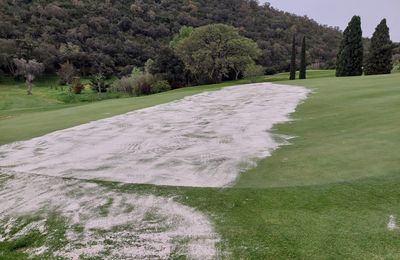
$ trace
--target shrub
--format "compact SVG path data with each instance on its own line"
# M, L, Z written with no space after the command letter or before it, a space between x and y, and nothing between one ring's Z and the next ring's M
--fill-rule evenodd
M393 69L392 72L397 73L399 73L400 71L400 62L397 62L397 63L393 65Z
M157 77L148 72L144 72L135 66L132 71L131 75L128 77L124 77L114 83L112 89L113 91L127 93L130 95L135 94L136 96L147 95L160 92L165 91L170 89L168 82L164 81L161 82L157 81ZM155 86L156 90L153 90Z
M244 72L244 77L247 78L254 78L259 76L263 76L265 72L265 70L263 66L259 65L257 65L253 63L247 66Z
M83 84L81 84L80 79L79 77L74 77L72 81L71 91L75 94L81 94L82 90L85 88Z
M113 85L112 88L113 92L120 92L130 94L128 95L133 95L133 92L135 81L132 77L122 77L121 79L116 81Z
M148 95L152 94L152 86L155 82L156 81L155 77L151 74L147 73L141 75L135 79L134 90L135 95L139 96L144 95Z
M76 73L76 69L75 68L71 63L67 62L63 64L62 64L60 68L57 73L57 74L60 78L59 83L61 85L71 84Z
M106 82L105 77L97 75L98 76L95 76L90 79L91 83L91 89L95 92L102 93L107 92L107 90L110 86L110 84Z
M157 80L152 86L152 92L155 93L159 93L171 90L171 87L168 81L164 80Z
M393 60L393 67L392 72L400 72L400 54L395 54L393 57L392 62Z

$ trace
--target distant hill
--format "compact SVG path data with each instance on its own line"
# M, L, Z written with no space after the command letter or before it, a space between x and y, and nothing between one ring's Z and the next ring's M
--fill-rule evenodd
M291 38L295 32L300 40L303 35L307 35L309 63L316 68L334 68L337 49L341 38L341 33L338 29L322 26L307 17L301 17L277 10L267 4L262 6L253 0L145 0L141 1L115 0L98 1L92 0L61 0L57 1L37 0L0 0L0 68L8 73L8 62L13 57L35 58L45 63L47 72L52 73L58 68L59 64L67 59L72 61L83 73L90 73L90 69L94 62L100 61L114 72L129 71L132 65L141 66L149 58L154 58L161 47L167 45L174 34L184 25L194 27L212 23L222 23L232 25L239 28L241 34L256 41L264 53L258 62L266 67L268 74L287 70L289 62Z

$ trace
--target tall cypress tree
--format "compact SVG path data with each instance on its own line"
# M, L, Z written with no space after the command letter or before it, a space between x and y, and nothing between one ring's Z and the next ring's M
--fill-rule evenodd
M336 72L336 76L357 76L362 75L363 59L363 44L362 40L361 19L359 16L353 16L343 34L343 38L341 44L337 57Z
M290 70L290 80L295 80L296 78L296 40L295 35L293 36L292 47L291 59Z
M302 42L301 54L300 69L300 79L306 79L306 38L304 35Z
M369 52L365 66L365 75L386 74L390 74L393 66L392 61L392 51L393 45L391 39L390 41L389 29L386 23L386 19L383 19L377 27L371 39L371 44Z

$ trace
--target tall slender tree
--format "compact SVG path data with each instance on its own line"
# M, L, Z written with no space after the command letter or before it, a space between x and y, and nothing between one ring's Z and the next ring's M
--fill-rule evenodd
M296 39L295 35L293 35L292 46L291 60L290 69L290 80L295 80L296 78Z
M300 69L300 74L299 78L302 79L306 79L306 38L304 35L302 42L301 54Z
M383 19L377 27L371 39L371 44L369 54L365 66L365 75L386 74L390 74L393 67L392 60L392 54L393 44L391 40L390 41L389 29L386 23L386 19Z
M357 76L362 75L363 69L363 44L362 39L361 18L358 16L353 16L343 34L343 38L340 47L337 57L336 72L336 76L340 77L343 76Z

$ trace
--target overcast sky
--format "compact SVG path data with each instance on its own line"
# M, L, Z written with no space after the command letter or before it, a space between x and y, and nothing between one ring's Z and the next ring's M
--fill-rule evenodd
M380 22L382 18L386 18L390 29L391 37L393 41L400 42L400 0L317 0L258 0L262 3L269 2L274 7L281 10L300 15L306 15L320 23L332 26L339 26L343 31L353 15L361 15L363 32L365 37L371 37L376 25Z

